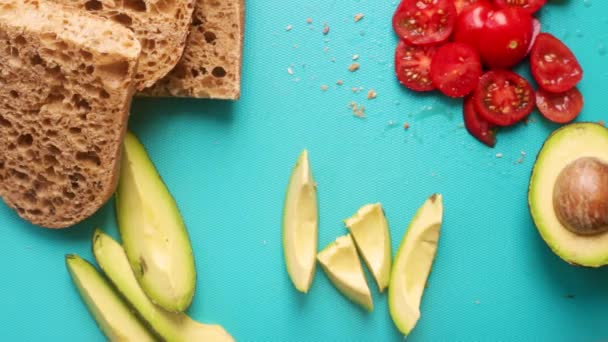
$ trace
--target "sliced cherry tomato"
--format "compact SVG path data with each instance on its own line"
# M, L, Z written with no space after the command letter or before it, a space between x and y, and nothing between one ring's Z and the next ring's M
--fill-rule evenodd
M506 8L491 13L487 18L484 29L480 32L479 46L479 50L483 63L488 67L492 69L509 69L524 59L527 54L527 51L532 38L533 30L532 16L525 11L519 8Z
M416 91L429 91L435 89L430 78L430 71L432 59L437 49L435 46L411 46L401 40L397 46L395 56L395 68L397 77L401 84L410 89Z
M541 22L538 19L534 18L533 19L533 32L531 41L529 45L527 53L529 54L530 53L535 42L538 36L541 32L542 28Z
M454 42L445 44L439 48L432 59L430 76L434 86L447 96L454 97L464 97L476 88L477 84L482 73L482 68L480 59L477 51L468 45L463 43Z
M476 109L480 116L489 122L498 126L510 126L520 121L529 115L533 110L535 103L535 94L531 86L526 79L513 72L504 70L496 70L485 73L480 79L474 94Z
M560 93L570 89L580 82L583 76L583 71L578 61L570 49L562 42L551 34L545 33L541 33L537 38L531 52L530 62L532 74L541 88L550 92Z
M545 5L546 0L494 0L496 5L501 8L513 7L517 7L521 8L525 10L529 13L532 14L539 10L539 9Z
M493 8L489 2L481 1L466 7L458 17L455 25L453 37L454 41L468 44L480 52L479 42L481 33L484 29L485 24L489 15L493 12Z
M454 4L451 0L403 0L397 8L393 18L393 27L398 36L410 44L415 45L427 45L442 42L448 39L453 30L454 24L457 16Z
M485 120L479 115L475 108L473 96L469 96L464 100L463 109L463 115L465 127L471 136L475 137L477 140L490 147L494 147L496 143L496 137L497 127L496 127Z
M544 117L553 122L563 124L573 121L581 112L583 105L583 97L579 90L576 87L562 93L553 93L540 89L536 92L536 103L539 110Z
M486 2L486 0L453 0L458 15L460 15L464 9L476 3L482 2Z

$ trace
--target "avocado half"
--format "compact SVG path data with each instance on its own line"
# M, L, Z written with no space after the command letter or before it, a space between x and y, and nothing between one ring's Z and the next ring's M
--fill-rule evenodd
M594 215L598 214L604 218L608 217L608 213L604 210L608 204L608 194L605 186L595 183L604 178L603 185L608 177L606 172L608 164L608 129L596 123L575 123L563 127L557 130L548 138L538 155L531 176L529 187L529 206L532 218L541 236L551 249L560 257L568 263L590 267L597 267L608 264L608 234L605 230L598 233L588 234L578 232L569 224L556 200L560 187L556 185L573 174L564 172L584 160L591 160L598 165L602 165L599 172L581 177L580 173L576 174L582 189L595 192L594 196L593 208L603 211L598 213L595 209ZM575 205L570 204L573 213L577 213L581 210L589 210L588 194L570 194L579 196Z

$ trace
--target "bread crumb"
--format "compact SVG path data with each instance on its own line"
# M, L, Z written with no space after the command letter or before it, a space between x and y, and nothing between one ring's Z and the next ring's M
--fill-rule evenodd
M495 157L498 158L502 158L503 157L503 153L496 153Z
M352 57L352 61L353 60L355 61L359 59L359 55L358 54L354 54Z
M322 91L326 91L328 88L328 86L326 85L321 85L321 87L320 87Z
M292 25L290 24L286 26L285 29L287 31L291 31L292 29Z
M329 50L329 47L325 46L323 49L323 50L326 54Z
M375 90L374 89L370 89L368 92L367 97L367 99L372 100L370 99L375 99L377 96L377 94Z
M289 75L293 75L294 73L293 69L290 67L289 68L288 66L287 71Z
M335 83L340 86L344 84L343 80L339 80Z
M350 72L354 72L358 70L359 70L360 66L358 63L352 63L348 68L348 69Z
M325 36L326 35L329 33L330 29L328 25L326 24L328 23L324 23L322 32Z
M406 121L403 125L404 130L408 130L410 128L410 124L407 122Z
M349 105L350 109L351 108L353 115L359 118L365 118L365 107L362 105L357 104L356 102L352 101Z
M606 125L605 121L603 120L599 120L597 123L600 125L605 127Z
M362 13L357 13L356 15L355 13L354 20L356 22L358 22L364 18L364 14Z
M308 24L312 24L313 22L312 18L307 18L306 21Z
M336 62L336 58L334 57L333 57L329 60L334 63Z

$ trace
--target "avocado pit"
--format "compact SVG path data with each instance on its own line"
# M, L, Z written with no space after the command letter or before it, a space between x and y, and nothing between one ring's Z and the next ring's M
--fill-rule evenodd
M558 219L567 229L576 234L583 235L597 235L608 231L608 164L596 158L588 157L582 157L567 165L561 172L554 185L553 198L553 206Z

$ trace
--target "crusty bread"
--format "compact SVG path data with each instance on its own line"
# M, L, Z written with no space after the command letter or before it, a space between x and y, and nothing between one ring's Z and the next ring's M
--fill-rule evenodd
M136 75L136 88L140 90L151 86L174 68L182 55L189 30L194 6L194 0L50 0L61 4L82 9L115 21L133 30L141 43L142 49L139 65Z
M38 225L51 228L60 228L72 225L91 215L109 199L116 186L122 142L133 92L133 81L141 48L133 32L114 22L73 9L63 9L59 5L39 0L0 0L0 131L0 194L8 205L17 210L20 216Z
M226 99L234 100L240 98L241 65L244 30L244 13L245 5L243 0L196 0L192 24L184 53L181 60L174 70L152 87L144 91L142 95L155 96L169 96Z

